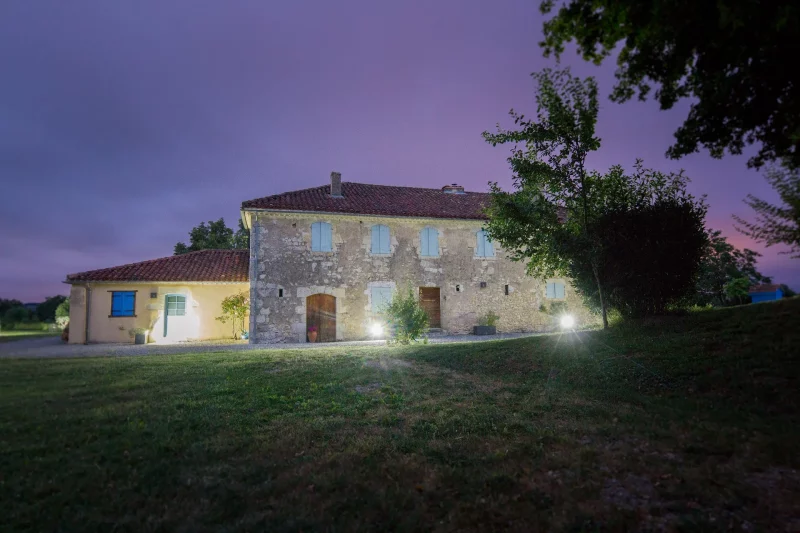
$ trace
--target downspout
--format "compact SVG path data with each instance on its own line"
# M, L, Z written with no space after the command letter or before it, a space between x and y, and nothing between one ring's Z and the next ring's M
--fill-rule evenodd
M85 287L85 299L86 303L85 308L85 321L84 344L89 344L89 329L90 307L90 297L91 293L88 283Z
M249 271L250 293L250 311L249 344L257 344L256 333L256 314L255 310L257 290L256 289L258 270L258 236L259 226L257 214L253 213L250 216L250 258Z

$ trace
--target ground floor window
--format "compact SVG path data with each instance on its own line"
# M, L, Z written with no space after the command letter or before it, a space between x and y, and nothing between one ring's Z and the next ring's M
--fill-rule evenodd
M548 282L546 288L546 297L549 299L565 299L565 287L563 283L557 282Z
M392 300L393 289L390 287L371 287L371 311L376 314L382 313Z
M112 291L111 294L112 299L111 306L111 317L135 317L135 301L136 291Z

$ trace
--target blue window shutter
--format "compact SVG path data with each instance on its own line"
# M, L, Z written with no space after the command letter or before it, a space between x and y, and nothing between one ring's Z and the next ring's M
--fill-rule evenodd
M332 251L332 228L330 224L323 222L321 225L321 231L322 237L321 241L322 247L322 251Z
M380 253L380 226L373 226L371 230L371 253L375 254Z
M371 227L371 253L376 254L390 254L389 235L389 227L382 225L376 225Z
M561 299L565 298L565 287L563 283L556 283L555 286L555 290L556 298L561 298Z
M379 226L380 248L380 253L384 253L386 254L390 253L390 245L389 230L388 226L381 225Z
M319 222L314 222L311 227L312 232L311 237L311 241L312 251L321 251L321 230Z
M555 298L555 283L547 283L546 290L546 297L550 299Z
M420 251L422 256L426 256L430 254L428 254L428 228L422 228L420 235Z
M485 230L482 229L477 232L476 237L477 242L476 247L476 256L481 257L494 257L495 255L493 245L487 234Z
M493 244L491 240L484 230L484 246L486 257L495 257L495 253Z
M438 234L438 229L427 227L422 230L422 240L421 247L423 256L438 257L439 253Z
M116 292L112 292L112 306L111 315L114 316L122 314L122 299L123 301L122 293Z
M135 292L131 291L114 291L112 294L112 303L111 316L135 316Z
M312 224L312 251L332 251L332 228L330 224L326 222L316 222Z
M135 299L135 293L131 292L123 293L123 314L127 316L133 316L135 313L134 305Z

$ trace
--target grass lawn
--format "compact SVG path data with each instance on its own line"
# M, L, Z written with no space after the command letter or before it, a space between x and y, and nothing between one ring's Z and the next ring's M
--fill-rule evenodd
M9 330L7 331L0 331L0 343L10 342L33 338L59 336L62 332L53 332L37 330L25 331L27 330Z
M472 344L273 351L58 360L0 360L0 531L445 531L798 530L800 503L798 392L800 365L800 298L696 314L635 328Z

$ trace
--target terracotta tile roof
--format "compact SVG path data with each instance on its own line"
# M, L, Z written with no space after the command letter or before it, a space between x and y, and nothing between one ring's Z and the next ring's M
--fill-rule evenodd
M144 261L120 266L95 270L67 275L66 282L71 283L86 281L125 282L137 281L148 282L184 281L189 282L247 282L249 278L249 250L218 250L214 249L192 252L185 254Z
M769 293L774 292L780 289L780 285L776 284L762 284L758 285L750 286L749 293Z
M440 189L379 185L349 182L342 182L342 197L331 197L329 185L289 192L243 202L242 209L264 209L340 213L410 217L467 219L482 220L487 218L482 211L491 198L488 193L467 192L462 194L445 193Z

